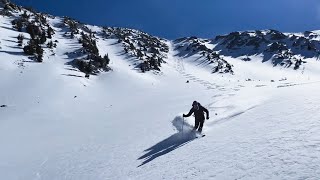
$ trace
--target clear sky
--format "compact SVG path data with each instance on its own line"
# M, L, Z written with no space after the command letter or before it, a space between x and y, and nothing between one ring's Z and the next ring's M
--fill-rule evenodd
M138 29L154 35L170 39L187 36L195 36L211 38L216 35L229 33L235 31L262 29L274 29L287 32L299 32L320 29L320 0L11 0L20 5L30 6L37 10L60 16L68 16L78 20L84 23L105 26L109 26L126 27Z

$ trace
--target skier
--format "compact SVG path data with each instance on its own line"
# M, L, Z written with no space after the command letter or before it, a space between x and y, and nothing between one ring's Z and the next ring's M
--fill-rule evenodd
M199 102L195 101L192 103L192 107L188 114L183 114L183 117L188 117L194 113L195 119L195 125L193 129L193 130L197 130L198 129L198 132L201 133L202 131L203 126L205 118L204 113L205 111L206 115L206 119L209 119L209 111L200 104ZM199 127L199 129L197 128Z

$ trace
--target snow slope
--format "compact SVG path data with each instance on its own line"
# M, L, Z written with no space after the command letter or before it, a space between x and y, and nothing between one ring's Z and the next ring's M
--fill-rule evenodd
M0 58L0 105L6 103L7 107L0 108L0 178L16 180L21 179L121 179L318 179L320 175L320 145L319 98L317 91L320 86L319 65L317 61L302 73L293 70L274 68L254 61L246 62L227 57L236 67L238 74L211 74L210 68L196 61L197 57L181 58L173 46L173 42L167 42L170 49L166 63L162 65L161 73L148 72L144 73L135 70L129 58L122 54L122 48L112 39L96 41L101 54L109 54L111 71L86 79L82 73L66 64L71 60L65 53L75 51L80 48L78 41L63 37L64 30L57 25L63 20L59 18L49 20L56 31L55 37L59 42L54 56L47 56L43 63L34 63L22 55L22 50L16 47L16 37L18 33L12 30L9 18L0 17L0 37L1 43ZM189 111L193 100L198 101L210 111L210 119L205 122L204 131L207 137L196 139L189 129L193 126L193 117L182 119L181 115Z

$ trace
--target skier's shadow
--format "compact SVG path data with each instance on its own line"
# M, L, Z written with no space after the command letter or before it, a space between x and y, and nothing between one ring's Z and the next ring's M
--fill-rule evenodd
M183 127L182 125L183 119L179 116L177 116L172 122L175 127L177 128L178 132L165 139L149 148L143 152L147 152L142 156L137 159L140 160L144 159L144 161L137 167L140 167L150 162L155 159L172 151L183 146L188 143L192 141L197 137L195 133L191 131L191 126L188 124L184 123Z

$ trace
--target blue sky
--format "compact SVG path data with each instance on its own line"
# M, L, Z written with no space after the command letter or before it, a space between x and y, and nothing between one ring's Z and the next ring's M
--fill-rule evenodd
M113 26L135 28L151 34L170 39L173 39L186 36L195 36L211 38L216 35L237 31L259 29L274 29L287 32L300 32L310 30L320 29L320 0L11 0L18 4L32 7L37 10L60 16L68 16L77 19L84 23L105 26Z

